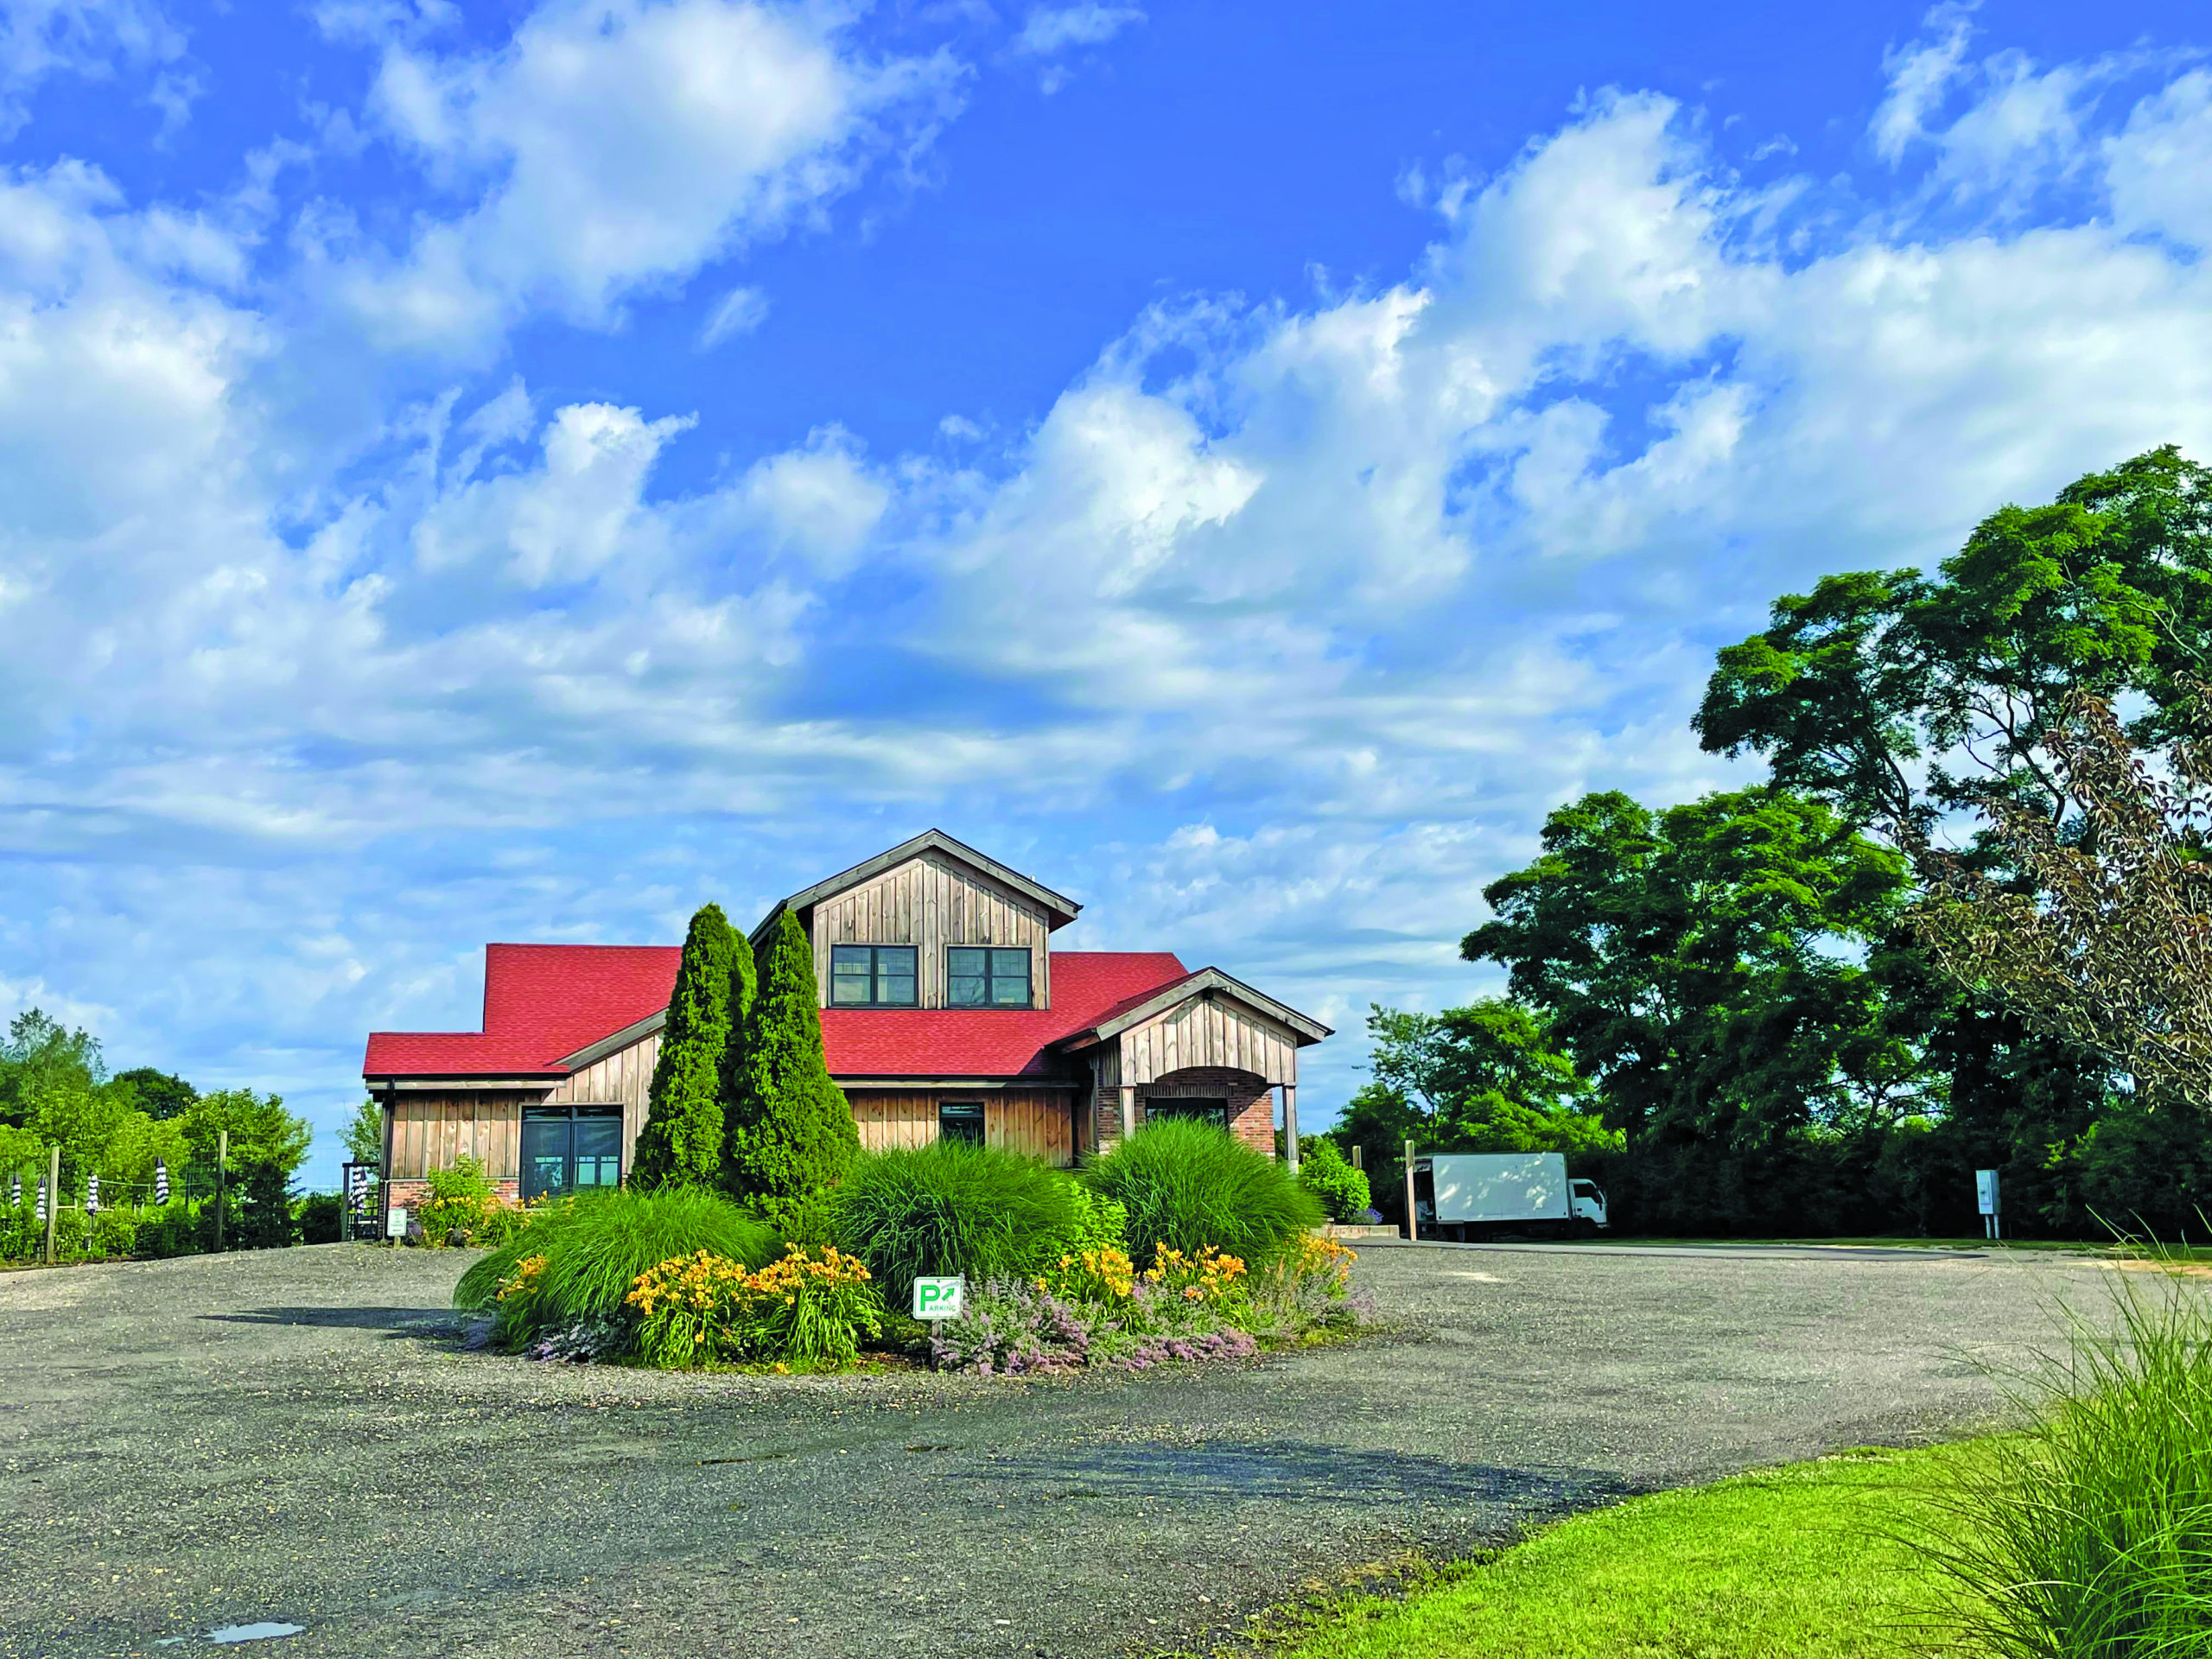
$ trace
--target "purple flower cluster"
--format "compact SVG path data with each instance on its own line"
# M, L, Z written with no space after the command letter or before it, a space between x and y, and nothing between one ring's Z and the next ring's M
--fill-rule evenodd
M1023 1283L994 1281L983 1288L962 1319L939 1324L931 1338L931 1363L937 1368L985 1375L1052 1374L1078 1370L1088 1365L1094 1330L1085 1310Z
M1144 1370L1167 1361L1189 1362L1207 1359L1246 1357L1258 1351L1255 1339L1247 1333L1233 1328L1150 1340L1121 1358L1120 1363L1130 1370Z

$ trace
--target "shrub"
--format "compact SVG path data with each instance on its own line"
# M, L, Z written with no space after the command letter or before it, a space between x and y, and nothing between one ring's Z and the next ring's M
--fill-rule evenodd
M1284 1166L1212 1126L1189 1120L1167 1119L1154 1122L1088 1164L1084 1178L1093 1191L1126 1208L1129 1253L1141 1266L1151 1267L1157 1249L1166 1246L1191 1255L1211 1244L1250 1263L1263 1263L1277 1256L1290 1241L1323 1222L1320 1203L1290 1177Z
M1350 1166L1333 1141L1324 1136L1301 1137L1300 1184L1322 1205L1331 1222L1347 1223L1370 1208L1371 1194L1366 1173Z
M2005 1659L2112 1659L2161 1654L2196 1659L2212 1652L2212 1304L2171 1276L2157 1290L2123 1281L2118 1291L2120 1325L2111 1336L2074 1324L2069 1354L2029 1433L1990 1441L1987 1461L1961 1475L1950 1495L1953 1525L1924 1548L1980 1608L1963 1633L1975 1650Z
M917 1276L963 1274L974 1283L1030 1276L1101 1217L1076 1196L1073 1182L1041 1163L968 1141L940 1140L923 1147L864 1156L829 1199L834 1235L839 1243L867 1262L893 1306L906 1307Z
M839 1183L861 1154L850 1104L829 1075L823 1048L818 988L810 945L793 912L782 911L757 953L757 983L741 1076L731 1077L726 1113L728 1140L724 1175L730 1192L779 1225L808 1200Z
M429 1172L426 1179L429 1196L416 1207L416 1218L421 1223L424 1243L437 1247L451 1243L493 1247L510 1242L526 1223L526 1212L500 1201L482 1162L464 1154L449 1167Z
M1128 1215L1122 1205L1104 1197L1080 1181L1063 1178L1075 1207L1076 1221L1055 1240L1059 1254L1077 1255L1103 1250L1124 1251L1127 1244Z
M649 1090L648 1117L635 1142L632 1180L642 1189L665 1185L714 1185L721 1178L725 1135L725 1109L722 1084L729 1043L741 1033L752 989L750 951L716 905L708 904L695 912L687 932Z
M305 1197L299 1204L297 1220L302 1242L309 1244L336 1243L343 1239L344 1199L337 1193L314 1193Z
M757 1271L704 1251L661 1262L638 1277L625 1300L639 1321L639 1350L649 1363L674 1369L736 1360L808 1369L837 1368L855 1362L861 1341L881 1334L882 1313L867 1267L831 1248L816 1255L794 1247L783 1258Z
M689 1187L671 1187L647 1193L624 1189L576 1197L544 1210L527 1212L527 1224L517 1236L469 1268L454 1289L454 1306L467 1310L499 1309L500 1336L511 1345L546 1332L596 1321L630 1322L624 1300L637 1277L662 1262L703 1251L751 1265L766 1265L780 1248L773 1231L719 1196ZM544 1258L526 1294L503 1302L499 1294L531 1255Z
M203 1200L196 1205L178 1196L160 1210L149 1210L141 1215L134 1243L135 1253L142 1258L158 1259L171 1258L197 1253L210 1248L213 1208L212 1200Z

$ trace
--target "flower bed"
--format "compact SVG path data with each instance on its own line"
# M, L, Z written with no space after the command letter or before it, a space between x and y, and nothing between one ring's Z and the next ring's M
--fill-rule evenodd
M1191 1254L1156 1243L1153 1266L1139 1273L1126 1251L1109 1247L1065 1255L1044 1273L1027 1280L992 1280L973 1293L962 1318L940 1324L929 1338L931 1361L937 1368L988 1376L1066 1373L1106 1364L1141 1371L1165 1363L1247 1357L1267 1342L1296 1342L1356 1327L1363 1312L1349 1294L1350 1249L1307 1234L1283 1249L1255 1280L1243 1261L1206 1244Z

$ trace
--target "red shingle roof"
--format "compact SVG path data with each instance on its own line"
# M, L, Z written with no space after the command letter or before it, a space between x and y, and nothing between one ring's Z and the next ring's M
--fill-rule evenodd
M680 957L678 947L495 944L486 947L484 1028L481 1033L371 1033L363 1067L366 1076L560 1076L559 1060L667 1007ZM1046 1075L1052 1070L1043 1052L1052 1043L1188 976L1173 953L1053 952L1051 965L1052 1007L1046 1010L824 1010L822 1018L826 1054L832 1075L846 1077L1010 1077Z
M516 944L493 944L486 946L483 1030L480 1033L373 1033L368 1039L363 1072L370 1076L563 1075L561 1058L667 1007L682 953L679 947Z
M1051 1008L1041 1010L949 1009L930 1010L824 1009L821 1019L830 1071L839 1077L927 1077L988 1078L1047 1076L1055 1071L1043 1052L1051 1043L1094 1025L1105 1009L1186 976L1180 960L1170 953L1053 952L1051 960Z

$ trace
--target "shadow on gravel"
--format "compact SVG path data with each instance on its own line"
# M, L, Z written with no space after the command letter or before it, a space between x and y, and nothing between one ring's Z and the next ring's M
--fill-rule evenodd
M1181 1498L1299 1500L1366 1503L1410 1499L1554 1508L1576 1506L1631 1495L1643 1489L1608 1471L1578 1469L1513 1469L1382 1452L1357 1452L1320 1443L1272 1441L1262 1444L1130 1445L1083 1453L995 1458L983 1466L946 1472L946 1479L1033 1481L1068 1489L1045 1495L1061 1498L1172 1496Z
M388 1331L396 1335L459 1335L468 1317L450 1308L393 1307L271 1307L232 1313L210 1313L195 1316L205 1320L230 1323Z

